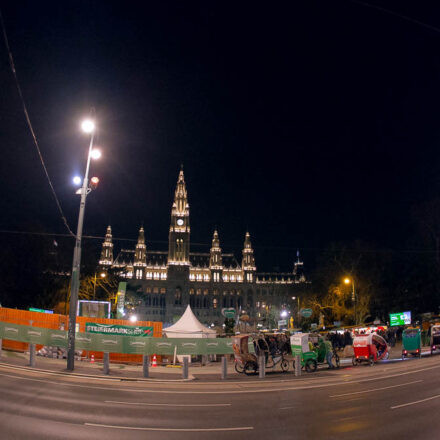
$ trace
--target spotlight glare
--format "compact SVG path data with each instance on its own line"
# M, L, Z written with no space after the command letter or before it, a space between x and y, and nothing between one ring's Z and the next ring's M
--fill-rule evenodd
M91 152L91 158L97 160L95 159L99 159L102 155L101 151L98 149L93 149Z
M82 181L81 177L77 176L76 175L73 179L73 183L76 185L80 185Z
M81 129L86 133L91 133L93 132L95 128L95 124L93 120L89 119L85 119L81 124Z

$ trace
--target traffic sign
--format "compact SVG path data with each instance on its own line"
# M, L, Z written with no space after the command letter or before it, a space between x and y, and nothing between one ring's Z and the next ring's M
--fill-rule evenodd
M279 320L278 322L278 326L279 328L283 326L286 326L287 324L287 320L283 319L285 320Z
M234 308L223 308L222 310L222 314L225 318L234 319L235 317L236 312Z
M304 308L303 310L302 308L300 312L303 317L307 318L311 317L313 313L312 309L308 308Z

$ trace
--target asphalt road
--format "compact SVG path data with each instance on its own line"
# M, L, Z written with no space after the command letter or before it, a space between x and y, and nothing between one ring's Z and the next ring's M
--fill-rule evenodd
M0 439L8 439L194 439L337 439L397 438L430 439L440 438L440 356L367 366L355 367L315 374L305 374L299 378L289 375L272 375L262 381L257 378L243 381L167 383L158 381L145 383L102 378L91 379L25 370L20 367L0 366Z

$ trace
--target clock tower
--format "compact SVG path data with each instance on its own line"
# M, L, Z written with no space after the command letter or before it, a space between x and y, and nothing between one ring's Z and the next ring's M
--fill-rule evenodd
M169 234L168 266L189 266L190 264L189 256L190 238L189 211L189 207L186 187L184 179L183 166L180 171L175 192L174 201L172 207Z

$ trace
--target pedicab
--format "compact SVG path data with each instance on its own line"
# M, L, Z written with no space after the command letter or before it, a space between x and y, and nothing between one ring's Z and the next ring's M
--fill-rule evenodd
M354 355L352 359L352 362L354 366L358 365L364 361L368 362L371 367L374 363L380 360L388 359L389 355L389 347L384 338L375 333L372 333L367 335L356 335L353 341L353 347Z
M440 324L435 324L431 326L431 336L430 340L431 352L432 356L433 352L440 349Z
M327 350L322 336L316 333L296 333L290 337L291 345L292 355L301 355L301 367L308 372L316 372L318 364L326 363L326 358ZM340 364L339 356L333 350L333 356L338 369Z
M418 328L414 328L410 327L412 328L407 328L403 330L402 335L402 360L404 360L406 356L410 354L417 357L421 358L421 330Z
M283 372L289 371L289 362L285 359L283 351L276 347L270 347L263 335L258 335L253 337L253 344L249 344L249 335L241 335L233 338L232 345L234 354L236 371L242 373L249 375L257 373L259 368L258 359L259 354L265 357L265 368L274 368L279 364Z

